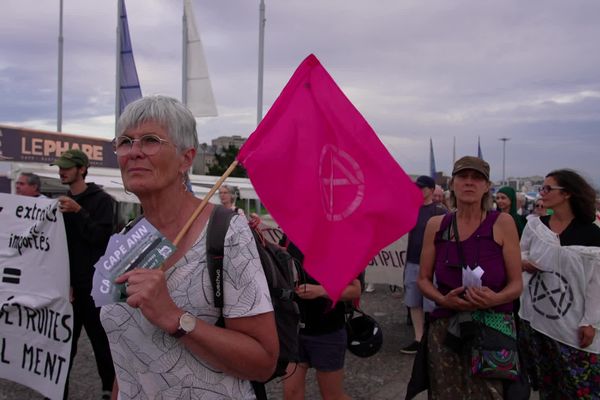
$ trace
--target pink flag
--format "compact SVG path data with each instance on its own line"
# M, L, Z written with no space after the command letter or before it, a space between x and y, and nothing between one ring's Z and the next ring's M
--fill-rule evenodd
M314 55L310 55L303 61L265 117L240 150L237 159L245 167L257 193L269 212L282 229L304 254L304 266L308 273L321 283L334 301L338 300L345 287L364 270L369 262L380 250L406 233L414 226L422 199L422 194L386 149L370 126L339 88Z

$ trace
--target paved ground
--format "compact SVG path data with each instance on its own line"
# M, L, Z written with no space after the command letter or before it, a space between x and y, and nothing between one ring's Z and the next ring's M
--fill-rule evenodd
M406 311L401 299L392 294L386 285L376 285L376 291L372 293L365 293L361 301L363 309L378 320L382 328L384 336L384 344L379 353L370 358L362 359L348 353L346 362L345 390L354 400L392 400L403 399L411 371L413 356L402 355L398 350L411 340L412 328L406 325ZM70 399L76 400L99 399L101 389L89 341L82 335L72 374L70 385ZM11 399L27 400L42 399L39 394L23 386L0 379L0 400ZM313 374L309 374L306 399L319 399L318 389ZM267 388L271 399L281 399L281 384L277 382L268 383ZM416 400L427 399L426 394L422 393Z
M344 387L347 393L355 400L395 400L404 398L406 388L411 372L413 357L402 354L398 351L412 340L412 328L406 325L406 311L401 299L392 294L388 287L384 285L376 285L376 292L364 294L361 300L361 307L378 321L382 328L384 339L382 349L375 355L369 358L359 358L348 352L346 358L346 374ZM307 399L320 399L317 385L313 373L306 385ZM274 399L281 399L281 386L276 384L269 384L268 388ZM418 399L426 399L426 395L422 394Z

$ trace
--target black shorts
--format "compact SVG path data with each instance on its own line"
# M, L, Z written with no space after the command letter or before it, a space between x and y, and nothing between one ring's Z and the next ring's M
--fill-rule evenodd
M346 328L326 334L318 335L306 335L300 334L299 347L299 363L305 363L319 371L328 372L336 371L342 369L344 365L345 356L347 345L347 337Z

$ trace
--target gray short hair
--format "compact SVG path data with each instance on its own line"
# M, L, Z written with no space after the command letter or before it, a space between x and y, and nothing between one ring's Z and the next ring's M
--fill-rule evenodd
M198 149L199 145L198 136L196 130L196 121L192 113L178 100L171 97L160 95L154 95L141 98L127 105L117 122L116 137L123 135L126 130L136 127L145 122L154 122L163 125L173 143L180 152L190 148Z
M38 193L41 189L41 180L39 176L33 173L29 172L22 172L19 174L27 178L27 183L32 186L35 186Z
M230 185L222 184L221 187L222 188L226 189L232 197L232 202L234 205L238 197L239 191L237 187L232 185Z

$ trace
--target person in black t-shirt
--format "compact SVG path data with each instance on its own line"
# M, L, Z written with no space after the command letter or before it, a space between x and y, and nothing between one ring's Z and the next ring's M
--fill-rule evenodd
M361 293L361 284L358 278L353 280L344 290L338 302L334 305L324 288L301 268L299 276L299 284L296 290L300 312L302 326L299 333L299 362L288 364L287 374L283 380L284 386L284 400L305 399L305 381L308 368L315 368L322 399L351 399L343 390L343 372L347 340L345 325L345 306L344 302L358 298ZM287 250L301 265L303 256L299 249L292 243L287 243ZM281 241L284 243L288 240L284 237Z

